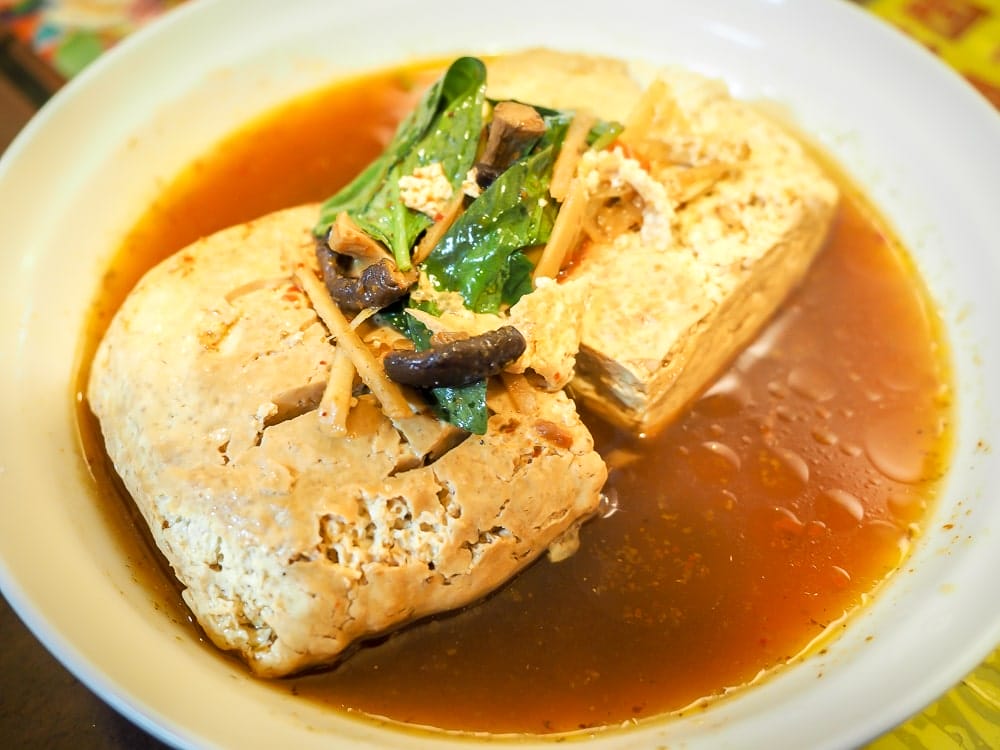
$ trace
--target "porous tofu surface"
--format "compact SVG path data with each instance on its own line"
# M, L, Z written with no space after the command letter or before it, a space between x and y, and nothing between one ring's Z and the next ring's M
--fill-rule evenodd
M148 272L117 313L94 359L87 397L103 431L108 453L182 586L184 598L207 635L221 648L238 652L258 675L279 676L330 663L359 638L393 629L413 619L473 602L504 582L595 511L607 471L571 401L562 392L531 391L532 398L515 403L502 389L490 396L493 413L485 436L473 435L432 462L412 449L369 393L356 397L344 436L335 436L321 424L316 412L335 351L328 332L293 277L293 268L315 265L311 229L318 207L303 205L204 238Z
M576 171L592 202L600 200L601 191L614 193L635 205L636 221L607 237L590 236L561 280L582 286L578 353L571 388L574 395L611 420L639 432L655 432L673 419L758 332L804 275L827 236L838 199L838 189L798 140L751 106L731 97L723 83L683 69L639 70L619 61L537 49L493 60L490 70L491 94L592 112L601 117L620 119L626 125L618 147L584 154Z

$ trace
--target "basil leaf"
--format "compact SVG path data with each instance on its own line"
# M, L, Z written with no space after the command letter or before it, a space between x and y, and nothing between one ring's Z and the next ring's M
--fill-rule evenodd
M412 336L410 336L408 320L413 317L405 313L405 309L408 305L408 297L380 310L372 316L373 322L379 326L389 326L413 340Z
M513 305L523 296L532 291L532 274L534 270L534 263L522 253L514 253L508 257L508 261L502 293L501 300L504 304Z
M471 433L481 435L486 433L488 424L488 410L486 404L487 381L483 379L473 384L457 388L449 387L440 387L431 389L432 396L436 403L442 419Z
M410 266L410 249L412 244L407 240L411 236L415 236L430 224L431 220L423 214L409 209L403 205L399 189L398 180L402 173L398 162L387 171L381 186L363 209L350 210L349 214L362 231L387 246L393 254L397 265L402 270L407 270Z
M476 58L463 57L452 63L445 75L429 89L413 112L401 124L388 148L351 183L323 204L320 219L314 230L317 236L325 234L341 211L346 211L361 229L390 248L401 271L411 268L410 252L419 234L434 222L432 218L404 206L400 199L398 179L412 173L417 167L440 161L453 190L458 190L474 161L483 125L482 118L486 74L484 64Z
M504 289L523 292L523 284L508 285L512 270L517 269L519 279L524 273L524 262L509 260L513 254L525 248L547 242L559 207L547 196L551 172L565 129L561 126L549 130L541 140L535 152L516 162L499 176L460 216L426 259L425 268L438 286L460 292L468 309L478 312L498 312L502 302L511 303L516 300L504 295Z
M459 191L466 175L473 165L483 125L482 120L483 86L459 67L456 76L449 75L445 80L445 93L465 82L470 87L441 112L420 141L389 169L383 186L362 211L353 211L352 216L364 231L382 241L392 250L398 266L403 270L409 268L410 251L419 235L434 222L433 218L404 206L400 198L399 185L400 178L413 173L416 168L439 162L453 190ZM460 78L458 83L449 79ZM442 100L448 102L446 95Z
M326 235L340 211L358 212L366 206L383 183L388 169L411 149L429 126L438 109L444 85L444 77L436 81L425 93L413 111L400 123L392 140L384 152L346 186L325 201L321 207L319 220L313 231L316 236Z
M356 210L366 205L384 178L384 175L392 161L392 155L387 150L369 165L350 183L335 195L327 199L321 206L319 219L313 230L315 237L325 237L339 214L344 211Z

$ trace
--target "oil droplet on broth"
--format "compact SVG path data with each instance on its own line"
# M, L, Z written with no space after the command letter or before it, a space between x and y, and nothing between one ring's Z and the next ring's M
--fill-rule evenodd
M906 531L895 524L884 520L876 519L864 523L859 532L859 543L870 549L891 549L894 545L898 551L895 559L888 561L892 565L897 565L904 559L909 550L910 543Z
M735 494L729 490L724 489L715 496L715 506L724 511L731 511L736 507L738 500Z
M898 412L885 412L872 418L866 426L863 438L864 451L872 465L887 478L903 483L912 484L919 482L924 476L924 454L926 441L920 432L919 428L909 427L913 416ZM912 434L911 440L900 439L900 434Z
M786 507L779 506L774 508L774 517L773 526L774 530L780 533L791 536L797 536L805 532L806 526L796 513L790 509Z
M825 523L815 519L808 522L805 529L806 535L811 538L816 539L820 538L829 533L829 529Z
M865 517L864 504L859 498L843 489L834 488L826 490L819 495L816 502L816 509L817 517L831 529L836 531L857 528Z
M797 365L789 372L786 380L789 388L798 395L816 402L827 402L836 396L838 389L834 375L828 371L812 365Z
M796 477L803 487L808 483L810 476L810 472L807 462L797 453L787 449L778 449L776 452L786 470Z
M839 440L838 436L830 429L824 426L817 426L811 430L811 435L816 442L824 446L834 446L838 444Z
M900 367L886 370L879 374L879 383L891 391L899 393L906 393L914 391L920 386L921 374L918 370L910 368Z
M908 524L917 522L925 516L927 503L923 496L909 492L905 488L901 488L889 496L886 503L889 512L899 523Z
M763 485L770 492L777 496L789 498L794 497L804 490L809 481L810 471L807 463L798 453L784 448L766 448L760 451L758 459L759 467L758 477Z
M774 410L775 416L786 422L793 422L797 420L797 414L794 409L784 404L779 404Z
M619 509L619 495L616 487L612 485L600 494L600 499L598 507L598 517L606 519L614 515Z
M718 483L720 479L724 482L726 478L739 471L741 467L741 460L739 454L729 446L719 441L705 441L698 445L696 449L690 452L689 461L694 474L708 482Z
M827 577L827 583L834 588L839 590L847 587L851 581L851 576L849 572L840 566L834 565L828 569Z
M737 371L730 371L717 380L695 403L693 409L698 414L719 418L736 416L751 403L751 389Z
M863 454L863 449L859 446L853 443L839 442L838 443L841 452L850 457L855 458Z

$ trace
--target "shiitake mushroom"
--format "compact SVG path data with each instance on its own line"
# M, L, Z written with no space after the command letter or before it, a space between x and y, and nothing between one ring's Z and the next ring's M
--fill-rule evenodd
M520 357L527 345L522 334L513 326L505 326L482 334L433 346L423 351L399 351L388 354L382 362L389 378L401 384L422 388L466 386L501 372L506 365Z

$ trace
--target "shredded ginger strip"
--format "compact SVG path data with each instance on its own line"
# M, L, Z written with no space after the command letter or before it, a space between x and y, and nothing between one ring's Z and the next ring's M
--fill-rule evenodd
M549 191L552 197L557 201L561 203L566 200L571 181L575 173L580 156L586 145L586 139L595 121L593 116L586 113L577 113L568 129L558 156L553 168Z
M414 250L412 258L413 265L417 265L423 262L446 233L460 213L464 202L464 193L456 190L456 193L446 205L443 210L441 218L428 228L423 237Z
M334 303L322 282L318 280L313 272L303 267L298 267L294 274L295 281L305 292L317 313L336 342L338 351L342 349L350 359L363 381L379 401L386 416L394 420L413 416L413 410L397 384L391 381L385 374L381 364L352 328L338 306Z
M580 229L584 221L587 199L585 187L580 179L575 179L570 183L568 196L558 214L548 241L536 266L533 275L534 280L543 277L555 278L575 247L580 235Z
M333 435L341 437L347 434L347 418L351 405L353 384L356 371L354 364L342 347L338 344L334 353L326 386L319 405L319 421L328 427Z

